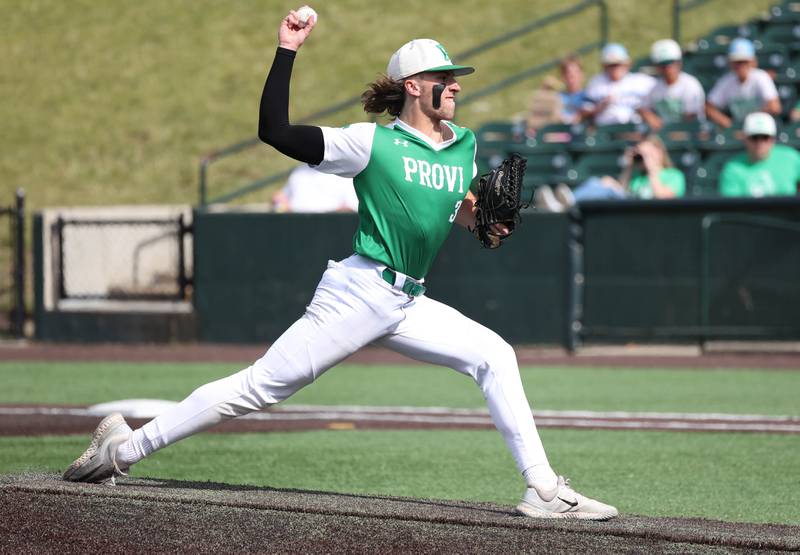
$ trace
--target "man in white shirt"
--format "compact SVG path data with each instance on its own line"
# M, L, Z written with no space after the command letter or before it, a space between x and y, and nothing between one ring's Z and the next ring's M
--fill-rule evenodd
M742 121L749 114L755 112L765 112L777 117L781 111L781 104L775 84L767 72L758 68L753 43L746 38L736 38L731 43L728 54L731 70L719 79L710 92L706 104L706 113L709 119L723 127L730 127L734 121Z
M346 178L333 174L323 173L304 164L292 171L285 186L273 196L273 205L276 212L291 212L312 213L335 212L354 212L358 210L358 201L355 191L352 178Z
M630 58L624 46L617 43L609 43L602 49L601 56L603 72L593 77L587 86L586 93L589 100L583 112L585 117L592 118L597 125L603 125L642 122L638 111L655 84L653 77L640 73L629 73Z
M656 66L660 76L650 93L644 101L640 114L651 129L658 130L666 123L705 119L705 93L699 81L693 76L682 71L682 52L678 43L670 39L655 41L651 49L651 60Z

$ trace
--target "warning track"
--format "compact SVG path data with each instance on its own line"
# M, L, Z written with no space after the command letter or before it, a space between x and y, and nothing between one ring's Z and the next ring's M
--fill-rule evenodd
M654 518L626 515L608 522L560 521L536 520L514 514L512 507L486 503L389 497L147 479L123 479L117 487L61 482L54 474L0 477L0 551L19 553L83 553L90 552L121 553L157 552L238 553L248 552L301 553L337 552L358 553L721 553L800 550L800 526L733 523L702 519Z
M436 407L388 407L287 405L238 418L218 426L212 432L246 432L324 429L489 429L494 427L487 409L459 409ZM540 410L534 412L537 426L543 428L573 428L621 430L744 432L800 434L800 416L790 416L684 413L634 412L555 411ZM30 435L91 433L100 418L106 414L92 407L24 405L0 406L0 435ZM140 415L128 419L132 425L140 425L155 415Z

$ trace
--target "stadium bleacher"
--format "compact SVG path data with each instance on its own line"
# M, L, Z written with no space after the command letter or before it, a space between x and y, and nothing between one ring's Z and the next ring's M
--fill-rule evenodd
M494 121L483 126L477 131L479 171L483 172L496 165L511 152L518 152L529 160L525 188L565 183L573 187L592 175L619 175L623 149L646 136L649 131L645 125L620 125L591 127L583 125L551 124L526 134L523 124ZM790 114L797 104L800 90L800 1L787 1L770 8L768 16L734 25L722 26L684 46L683 70L698 78L707 93L721 75L728 70L727 48L735 37L745 37L754 42L759 67L773 75L783 108L778 123L777 142L800 149L800 123L790 121ZM685 173L688 196L717 196L718 176L724 163L731 155L744 150L739 121L730 129L721 129L708 122L688 122L666 126L658 132L675 166ZM647 56L632 62L632 71L655 72Z

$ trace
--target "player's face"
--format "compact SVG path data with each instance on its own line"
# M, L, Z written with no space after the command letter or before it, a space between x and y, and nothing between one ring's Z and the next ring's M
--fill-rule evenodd
M681 71L682 65L679 61L669 63L661 64L657 65L658 71L665 80L669 83L673 83L679 76Z
M732 70L740 81L744 82L747 78L751 69L755 64L750 60L741 60L737 61L731 61L730 64Z
M461 88L457 81L453 72L427 72L422 74L419 83L421 91L421 105L424 113L433 119L442 120L452 120L455 115L456 100L455 99L457 93L460 92ZM439 108L434 108L434 87L437 85L444 85L444 89L441 95Z
M620 80L627 74L628 70L628 64L620 63L614 63L612 64L606 64L604 67L606 74L610 80L615 82Z
M774 143L774 138L767 135L754 135L745 138L745 146L750 159L754 162L761 161L768 157L769 154Z

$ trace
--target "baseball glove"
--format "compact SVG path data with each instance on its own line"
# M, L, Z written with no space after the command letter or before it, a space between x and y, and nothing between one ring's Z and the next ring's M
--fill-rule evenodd
M517 154L512 154L510 158L505 159L499 166L480 178L476 194L476 225L473 232L484 248L494 249L499 247L502 241L511 235L520 219L520 210L527 207L530 203L523 203L521 197L526 160ZM495 224L504 224L510 232L506 235L500 235L491 228Z

